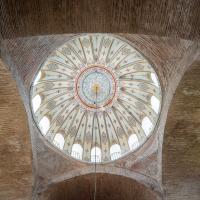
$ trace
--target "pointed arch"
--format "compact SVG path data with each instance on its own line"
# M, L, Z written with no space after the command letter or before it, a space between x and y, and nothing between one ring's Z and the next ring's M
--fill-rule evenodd
M121 155L121 148L119 144L113 144L110 148L110 152L111 160L113 160L118 159Z
M81 145L79 144L73 144L71 154L71 156L77 159L81 159L80 160L82 159L83 149Z
M37 111L41 104L41 99L40 95L36 95L32 100L32 105L34 114L36 111Z
M156 77L155 73L151 73L151 78L154 84L158 87L159 87L159 84L157 76Z
M153 125L149 118L147 116L143 118L142 123L142 127L147 137L149 134L150 134L153 128Z
M40 120L39 125L40 129L43 135L46 135L48 130L49 130L50 125L50 121L49 121L48 117L45 116Z
M152 96L151 99L151 105L153 110L158 114L159 112L160 106L160 102L158 98L154 96Z
M137 138L136 134L132 134L132 136L131 134L128 140L128 142L130 150L135 150L139 145L138 136Z
M93 147L91 151L91 162L101 162L101 149L98 147Z
M64 146L65 140L62 134L59 133L55 135L53 142L53 144L57 147L62 150Z

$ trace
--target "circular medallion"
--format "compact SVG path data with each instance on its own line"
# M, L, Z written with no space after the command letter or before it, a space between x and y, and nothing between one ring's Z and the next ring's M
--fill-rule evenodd
M108 67L96 66L92 66L90 67L84 68L78 75L75 79L75 87L74 85L75 90L76 98L83 107L90 110L94 110L98 109L102 111L106 109L107 107L112 106L117 97L117 83L115 75L114 75Z

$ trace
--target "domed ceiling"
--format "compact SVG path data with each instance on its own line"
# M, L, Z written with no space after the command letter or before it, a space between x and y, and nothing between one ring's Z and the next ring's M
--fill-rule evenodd
M124 39L114 35L106 34L86 34L76 36L72 38L53 52L44 63L39 70L33 82L31 90L31 105L33 117L42 135L53 145L68 155L80 160L90 162L104 162L117 159L131 151L137 150L152 134L160 113L161 101L161 90L159 81L155 72L152 66L143 55L134 48L132 44Z

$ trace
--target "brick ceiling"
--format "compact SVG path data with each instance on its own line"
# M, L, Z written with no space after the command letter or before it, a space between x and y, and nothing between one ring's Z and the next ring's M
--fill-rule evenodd
M149 0L105 1L90 0L84 1L76 0L72 1L40 0L31 1L1 0L0 5L0 39L5 39L26 36L65 33L90 32L118 32L139 33L149 35L154 35L176 37L195 40L200 38L200 1L196 0L187 1L162 0L149 1ZM200 162L199 158L200 152L200 120L200 95L199 91L200 85L200 62L195 62L186 73L181 81L172 101L166 124L163 148L163 181L165 194L167 200L199 200L200 196ZM24 200L31 199L34 182L32 164L32 155L30 138L26 113L16 86L16 84L7 68L0 61L0 173L0 199L13 200ZM147 200L154 199L150 192L136 182L127 178L120 178L116 176L99 174L98 177L101 177L98 199L132 199L142 199ZM48 191L50 196L48 199L58 200L66 199L66 191L71 195L70 198L75 200L80 198L77 187L79 187L80 194L85 195L83 199L91 199L91 187L84 186L93 184L93 175L86 175L52 186ZM45 194L40 199L47 199ZM121 191L116 191L121 185Z
M153 35L178 37L190 39L195 39L199 38L200 26L200 1L196 0L155 0L151 1L147 0L100 0L87 0L83 1L77 0L59 0L35 0L31 1L23 0L1 0L0 3L1 18L0 23L2 38L10 38L35 35L84 32L117 32L148 34Z

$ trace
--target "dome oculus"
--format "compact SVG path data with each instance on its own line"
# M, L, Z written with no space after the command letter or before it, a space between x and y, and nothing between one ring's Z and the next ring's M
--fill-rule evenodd
M34 119L42 135L48 139L50 143L65 153L77 159L89 162L104 162L117 159L123 155L140 147L152 134L160 113L161 101L161 90L158 78L151 64L130 44L121 38L113 35L105 34L88 34L74 37L61 46L52 53L44 63L36 75L31 88L31 106ZM93 155L94 149L98 149L98 155Z

